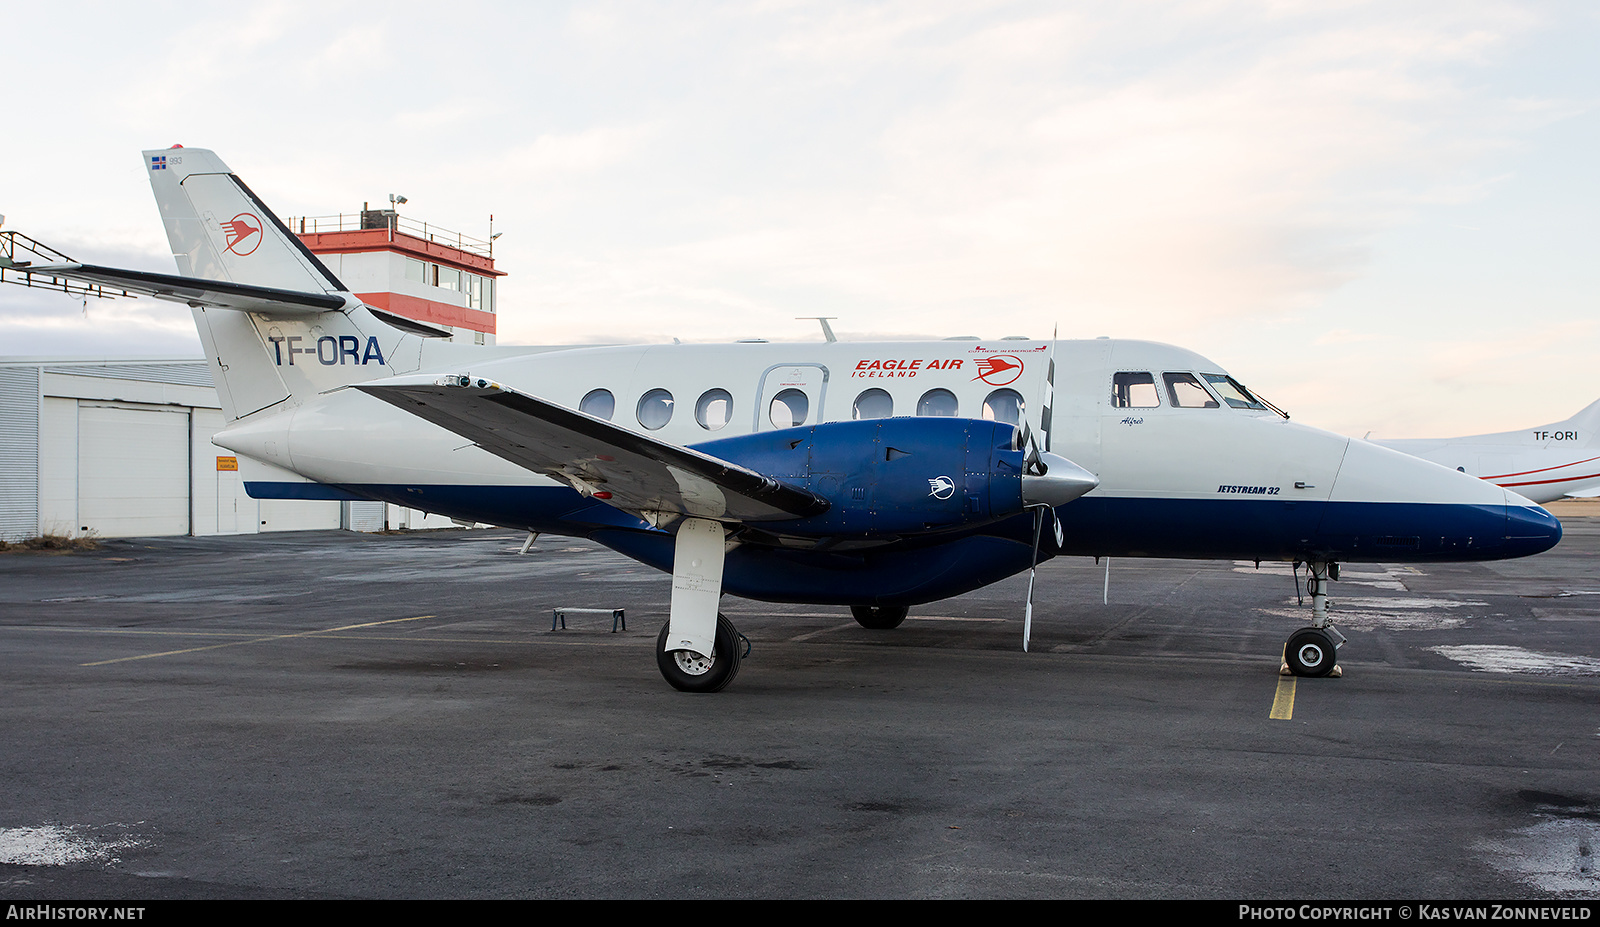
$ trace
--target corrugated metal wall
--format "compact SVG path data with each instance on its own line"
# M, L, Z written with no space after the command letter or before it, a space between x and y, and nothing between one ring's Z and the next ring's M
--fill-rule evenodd
M349 530L361 532L378 532L386 529L386 506L384 502L350 501L343 503L342 522L341 527Z
M40 375L38 367L0 367L0 540L13 541L35 536L39 527L38 498Z

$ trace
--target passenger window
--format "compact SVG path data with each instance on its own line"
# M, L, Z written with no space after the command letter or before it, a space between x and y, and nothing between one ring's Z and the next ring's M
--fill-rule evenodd
M916 415L921 416L956 416L958 412L958 401L954 394L947 389L937 388L928 391L920 398Z
M1218 408L1219 404L1191 373L1165 373L1164 378L1169 399L1172 406L1180 408Z
M776 428L797 427L804 424L808 416L809 408L809 399L801 389L789 388L781 391L774 396L769 406L769 419Z
M1143 372L1120 372L1113 375L1113 408L1153 408L1159 405L1158 394L1152 373Z
M713 431L722 429L731 420L733 400L731 395L727 390L715 388L704 392L696 403L695 419L701 427Z
M857 397L853 405L853 419L857 420L893 417L893 398L883 389L873 388L864 391Z
M1258 400L1241 385L1230 377L1218 374L1203 374L1204 378L1229 406L1236 409L1248 409L1268 412L1267 406Z
M637 408L637 417L640 425L650 430L658 430L667 424L672 418L674 406L673 396L668 390L657 388L646 393L640 398Z
M610 421L614 413L615 405L613 394L608 389L601 388L590 391L580 400L579 411L597 418Z
M1001 388L990 393L985 399L982 412L985 419L1017 425L1021 422L1024 410L1024 401L1022 395L1016 391L1008 388Z

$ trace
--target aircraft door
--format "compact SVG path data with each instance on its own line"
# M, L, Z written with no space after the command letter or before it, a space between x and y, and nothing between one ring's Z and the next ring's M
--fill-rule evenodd
M752 431L762 431L816 424L824 420L824 405L829 375L828 368L813 364L774 365L763 372L758 392L759 399L754 410L755 419Z

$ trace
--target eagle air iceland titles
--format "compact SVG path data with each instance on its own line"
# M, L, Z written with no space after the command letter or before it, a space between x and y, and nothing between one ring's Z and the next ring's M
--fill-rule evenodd
M31 270L190 304L229 423L213 443L315 481L250 483L252 496L380 499L476 522L588 538L672 575L670 613L657 641L657 662L668 683L687 691L719 691L739 670L742 641L716 605L724 592L759 600L847 606L865 627L893 629L913 607L983 587L1059 555L1300 561L1309 565L1312 622L1290 634L1283 658L1293 673L1317 677L1332 671L1342 639L1332 624L1326 592L1342 561L1415 562L1511 558L1546 551L1560 539L1560 523L1521 495L1434 463L1290 421L1210 360L1177 347L1136 340L684 345L508 348L455 344L425 325L362 304L211 151L147 151L143 158L180 273L166 276L74 263Z

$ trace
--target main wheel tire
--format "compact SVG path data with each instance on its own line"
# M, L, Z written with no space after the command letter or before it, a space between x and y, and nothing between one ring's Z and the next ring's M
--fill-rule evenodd
M877 606L851 606L852 615L859 625L867 629L880 630L887 630L896 628L904 621L908 614L908 607Z
M1312 677L1324 677L1331 673L1337 662L1337 651L1332 636L1320 628L1310 627L1301 629L1291 635L1286 644L1284 658L1292 673L1297 676Z
M680 691L707 693L720 691L734 679L740 668L740 636L730 621L719 612L717 622L712 655L703 655L689 650L666 650L670 621L664 624L658 636L657 647L658 668L668 683Z

